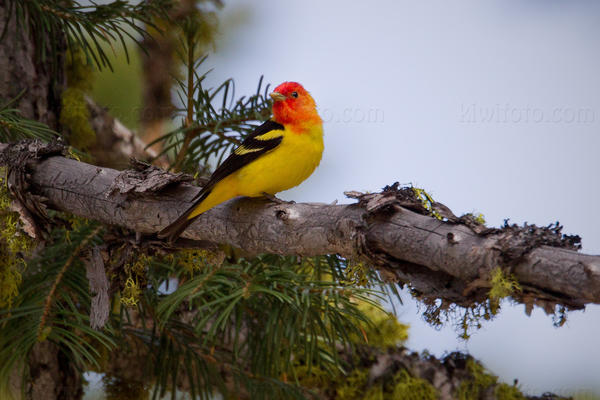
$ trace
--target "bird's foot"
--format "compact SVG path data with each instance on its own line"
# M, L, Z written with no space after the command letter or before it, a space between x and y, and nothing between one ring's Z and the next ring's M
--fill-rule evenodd
M263 192L262 195L267 199L278 204L295 204L295 201L287 201L280 199L273 195L265 192Z

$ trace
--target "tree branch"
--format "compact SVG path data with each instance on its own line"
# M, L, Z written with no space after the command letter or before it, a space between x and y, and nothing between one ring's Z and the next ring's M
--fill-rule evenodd
M111 116L107 110L97 104L90 98L86 96L86 102L90 115L90 123L93 129L96 133L96 142L89 150L98 165L120 168L125 168L129 165L129 161L132 157L145 160L157 158L158 154L154 149L147 148L146 144L132 131L127 128L117 119ZM155 161L160 165L164 167L169 165L165 158L160 157Z
M395 186L376 194L349 193L360 200L357 204L345 205L275 203L264 199L237 198L216 207L205 213L185 231L183 237L196 241L197 246L226 243L241 249L249 254L270 253L307 256L337 253L344 257L365 262L378 268L384 276L407 284L420 299L431 302L440 298L445 305L475 306L488 299L492 273L499 267L518 282L521 290L511 293L512 298L527 305L529 310L535 303L551 313L557 304L571 308L583 308L586 303L600 303L600 256L586 255L569 249L576 248L578 237L568 237L560 234L560 227L506 226L501 229L491 229L475 223L467 217L456 218L450 211L439 205L447 222L421 213L430 213ZM8 166L15 173L27 169L27 180L29 187L20 189L22 194L44 197L47 206L108 224L120 226L145 235L152 235L180 215L199 191L197 187L184 183L185 175L171 174L150 165L141 171L119 171L95 166L58 156L45 157L33 144L0 146L0 165Z

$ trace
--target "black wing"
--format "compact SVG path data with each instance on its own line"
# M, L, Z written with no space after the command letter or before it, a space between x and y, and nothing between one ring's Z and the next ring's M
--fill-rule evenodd
M216 169L203 189L199 194L199 198L210 191L214 185L226 177L252 162L264 154L276 148L282 141L284 135L279 135L261 139L261 137L273 131L284 131L284 126L271 120L267 120L245 139L239 147L235 149L227 159Z
M284 126L273 121L269 120L256 128L243 142L214 172L207 183L197 195L191 200L194 204L173 222L158 233L158 238L168 238L169 242L173 242L189 225L195 218L187 218L193 211L210 193L213 187L220 181L229 175L247 165L269 151L275 149L281 142L283 138L283 134L271 134L275 131L284 131Z

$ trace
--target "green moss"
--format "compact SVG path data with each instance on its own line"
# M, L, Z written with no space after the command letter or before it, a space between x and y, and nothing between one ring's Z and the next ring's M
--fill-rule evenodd
M0 289L0 308L11 308L13 301L19 293L19 289L22 279L21 274L25 267L25 262L24 257L30 252L34 245L33 240L19 229L19 217L17 213L11 211L11 198L4 178L0 178Z
M94 80L94 72L93 67L86 58L84 51L79 48L71 51L67 52L65 66L65 70L67 78L68 87L73 88L77 88L87 92L92 88Z
M369 387L369 368L356 368L347 376L342 379L336 379L332 382L344 382L336 388L335 400L354 400L358 399L371 400L397 399L410 400L421 400L438 399L438 394L435 388L427 381L420 378L412 377L406 370L402 370L397 373L390 382L377 382ZM318 381L313 387L321 387L325 386L324 382Z
M462 382L457 391L456 396L457 400L479 400L484 393L493 387L495 398L498 400L524 400L525 398L518 387L509 385L505 383L498 383L498 378L494 375L488 373L482 365L470 357L467 361L466 368L471 377Z
M474 400L479 399L480 395L489 387L496 384L497 380L496 376L487 373L481 364L472 359L469 359L466 366L471 376L471 379L467 379L462 382L457 391L456 396L457 400Z
M416 400L433 400L439 398L436 389L427 381L423 379L410 376L406 370L402 370L394 377L394 387L391 399Z
M67 52L65 67L67 78L67 87L63 92L61 98L61 110L59 121L63 128L67 128L69 135L69 143L73 146L79 149L85 149L92 145L96 142L96 135L90 124L90 114L85 99L86 92L90 91L92 87L94 78L93 67L88 63L83 51L79 49Z
M343 378L343 385L338 386L336 392L335 400L354 400L362 398L363 393L368 382L369 371L366 369L355 368L349 375Z
M62 94L61 103L60 124L69 131L69 141L71 145L79 149L85 149L92 145L96 142L96 135L89 122L90 116L89 110L85 101L85 95L84 91L78 88L72 88L68 87Z
M363 324L362 328L367 341L370 346L385 348L399 345L408 339L408 333L409 325L405 324L399 322L395 315L372 305L367 303L360 303L359 308L365 315L370 320L371 324ZM354 338L356 343L362 342L363 338Z
M0 308L11 308L13 299L19 294L19 288L22 278L20 270L13 264L5 263L0 268Z
M500 383L495 390L496 400L525 400L526 398L518 388L518 387L504 383Z
M438 399L438 392L427 380L411 376L406 370L401 370L391 379L377 381L369 386L369 377L370 369L357 367L348 375L340 374L336 376L332 376L318 367L312 366L310 373L305 365L294 367L299 383L304 387L330 393L326 397L333 397L337 400L390 400L394 399L421 400Z
M368 389L366 393L364 394L363 399L366 400L384 400L390 397L385 394L382 384L377 384Z
M294 373L300 385L307 388L311 388L318 389L327 387L331 382L332 376L321 368L317 366L311 366L309 372L309 367L304 364L302 365L296 365L294 368Z

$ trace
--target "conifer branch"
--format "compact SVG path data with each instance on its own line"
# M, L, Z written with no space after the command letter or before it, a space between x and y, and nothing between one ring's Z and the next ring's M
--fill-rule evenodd
M227 244L240 248L247 254L271 253L309 256L323 254L338 254L376 267L390 278L409 285L416 296L429 304L441 299L442 305L427 311L433 320L440 317L440 312L453 306L478 307L487 302L495 282L517 282L506 286L520 289L500 291L494 296L509 297L530 307L537 305L552 313L558 306L577 309L591 303L600 303L600 257L578 253L579 237L562 235L560 226L539 227L535 226L488 228L476 222L472 216L455 217L450 211L435 203L437 218L420 201L404 196L402 189L392 187L381 193L368 195L348 193L360 200L358 204L348 205L304 204L277 204L261 199L236 199L214 208L200 217L183 235L203 248L208 243ZM31 193L46 197L48 206L108 224L121 226L148 236L149 243L158 243L151 236L178 216L189 204L199 189L185 184L170 187L170 175L130 171L122 172L90 165L61 157L53 157L28 164L31 169ZM494 306L488 304L483 311L494 314ZM145 181L151 175L155 181ZM3 164L9 163L5 156Z
M8 9L13 11L21 26L28 26L39 44L38 48L39 56L47 60L56 67L61 68L58 64L62 54L56 51L58 42L66 39L68 47L81 47L89 58L93 60L99 68L112 66L103 45L110 45L114 42L120 42L128 57L125 39L129 38L136 42L140 42L135 35L145 37L147 33L140 22L153 26L152 21L153 17L165 14L172 6L171 0L158 0L150 2L145 1L138 4L132 4L123 0L116 0L106 4L99 4L83 5L76 1L64 2L53 0L40 0L32 1L8 0L9 5Z
M100 225L90 232L80 243L70 255L57 275L47 296L44 303L43 311L37 333L37 341L43 341L44 330L54 297L56 291L65 273L75 259L79 257L79 253L88 245L88 243L104 228Z

